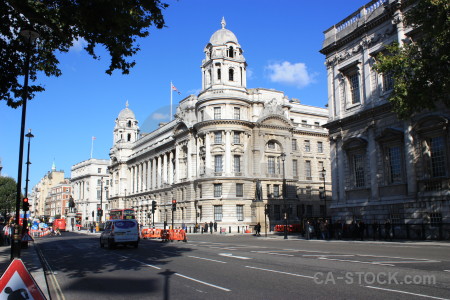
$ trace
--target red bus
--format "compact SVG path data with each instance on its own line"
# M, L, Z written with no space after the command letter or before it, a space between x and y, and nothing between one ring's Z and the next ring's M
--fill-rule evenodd
M135 210L133 209L111 209L109 212L109 218L110 220L121 219L135 219Z

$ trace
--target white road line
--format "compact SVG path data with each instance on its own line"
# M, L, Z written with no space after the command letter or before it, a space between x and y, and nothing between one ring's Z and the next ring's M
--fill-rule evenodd
M325 260L330 260L344 262L350 262L366 264L371 264L387 266L395 266L392 264L385 264L374 262L368 262L353 260L348 260L336 259L324 257L318 257L318 259Z
M232 258L243 259L247 260L248 259L252 259L252 258L240 256L234 256L233 254L229 253L219 253L220 256L230 257Z
M290 249L283 249L283 251L301 252L319 253L331 253L326 251L322 251L306 250Z
M377 263L384 263L391 264L408 263L436 263L441 261L431 260L427 260L429 261L377 261Z
M189 257L198 259L210 261L214 262L223 263L227 263L225 262L212 259L203 258L195 256L187 256Z
M152 265L151 265L135 259L129 258L129 257L117 254L114 255L116 255L123 258L127 258L126 259L134 261L144 265L155 269L159 270L162 269L156 266Z
M222 290L226 291L230 291L232 290L222 287L212 284L202 281L186 276L178 273L175 273L174 275L187 279L203 284L209 286Z
M299 274L285 272L279 271L268 269L261 268L249 266L244 266L247 268L259 270L271 272L276 273L288 275L299 277L308 278L310 279L314 279L314 277L312 276L303 275Z
M386 291L399 293L412 295L422 297L434 299L445 300L450 300L447 298L443 298L432 296L421 294L420 294L409 292L398 290L389 289L377 287L371 286L364 286L368 288L381 290Z
M281 253L267 252L265 253L267 254L274 255L283 256L287 256L292 257L295 255Z
M340 255L335 255L331 254L327 255L321 254L305 254L307 255L303 255L301 256L306 256L306 257L310 256L313 257L317 256L322 257L337 256L342 256L347 257L354 256L356 255L349 255L351 254L345 255L346 254Z
M399 259L410 260L417 260L428 261L429 259L412 258L400 257L385 256L369 255L358 254L358 256L367 257L372 257L389 258Z
M444 270L442 271L449 272L450 272L450 270Z

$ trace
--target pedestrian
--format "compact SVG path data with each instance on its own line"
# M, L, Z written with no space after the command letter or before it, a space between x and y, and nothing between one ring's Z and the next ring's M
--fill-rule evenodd
M379 225L377 221L374 221L373 228L373 240L379 239Z
M204 229L204 230L207 234L208 230L208 224L209 223L205 222Z
M90 232L93 233L94 232L94 228L93 223L90 223L89 229L90 227Z
M327 231L325 222L322 219L319 224L320 231L322 239L325 240L327 239L327 235L326 233Z
M4 232L3 230L5 225L2 221L2 223L0 223L0 246L3 246L4 242Z
M214 232L217 232L217 222L215 221L213 225L214 227Z
M343 224L341 220L338 220L337 224L336 222L336 227L337 239L340 240L342 239L343 231Z
M305 226L304 231L305 237L308 241L310 239L311 235L311 225L309 220L307 220Z
M364 223L361 219L359 222L358 228L359 226L359 236L361 241L365 240L364 239L365 224Z
M54 234L56 235L54 236L61 235L61 233L58 227L56 227L55 230Z
M384 225L385 233L385 240L389 239L390 241L392 240L391 231L391 224L389 219L387 219Z
M6 245L10 245L10 224L6 224L3 229L4 243Z
M213 232L213 227L214 225L212 221L211 220L209 225L210 231L211 235Z
M260 222L258 222L256 226L255 224L255 228L256 236L260 236L261 226Z

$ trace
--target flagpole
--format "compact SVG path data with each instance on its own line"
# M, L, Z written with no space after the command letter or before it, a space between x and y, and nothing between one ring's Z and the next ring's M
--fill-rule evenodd
M90 159L92 159L93 153L93 149L94 139L92 136L91 141L91 148Z
M170 121L172 121L172 102L173 98L172 100L173 96L173 85L171 80L170 87L170 92L171 90L170 97Z

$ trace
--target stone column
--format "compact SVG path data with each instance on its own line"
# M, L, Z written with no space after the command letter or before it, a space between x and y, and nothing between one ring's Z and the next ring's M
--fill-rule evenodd
M161 187L162 185L162 160L161 156L158 156L157 159L157 187Z
M168 175L168 182L171 186L173 183L173 177L174 171L173 166L173 162L174 156L173 158L173 153L171 150L169 153L169 159L168 166L169 170Z
M205 135L205 176L210 176L212 173L212 163L211 158L212 160L211 153L211 133L209 132L208 131Z

